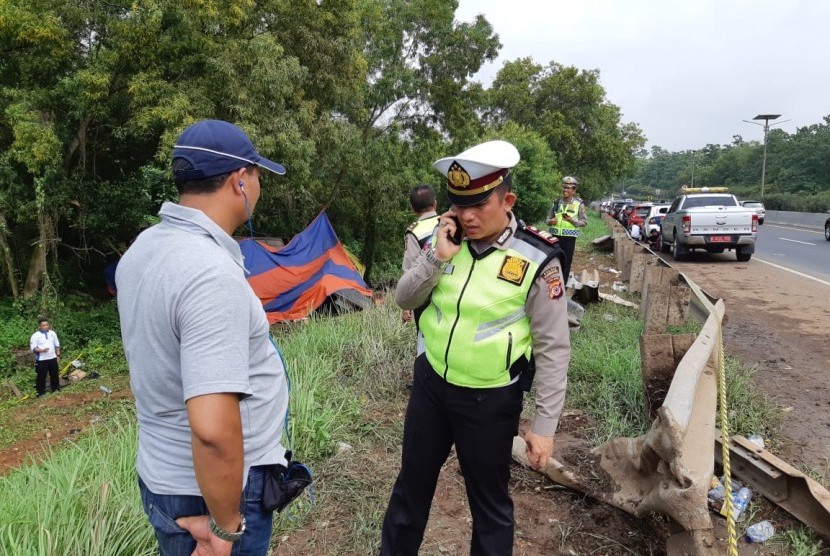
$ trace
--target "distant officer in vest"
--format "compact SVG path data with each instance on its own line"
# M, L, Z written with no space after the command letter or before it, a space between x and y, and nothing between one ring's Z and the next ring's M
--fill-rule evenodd
M405 246L402 269L405 274L415 263L421 251L433 232L438 223L438 216L436 212L437 204L434 190L431 185L421 184L414 187L410 191L409 199L412 210L417 216L417 220L410 224L405 233ZM404 310L402 316L404 323L413 319L413 312L409 310Z
M558 238L560 245L566 253L565 276L567 280L574 254L576 239L580 234L579 228L587 226L587 220L584 202L579 198L575 194L578 183L577 179L571 176L567 176L562 179L562 197L554 201L547 217L547 222L550 227L549 232Z
M382 555L416 555L421 544L439 472L454 444L464 479L473 520L471 555L512 555L514 528L513 504L508 491L513 437L517 435L523 395L532 382L530 358L534 356L537 380L536 414L526 438L530 463L539 469L548 462L565 395L570 347L562 264L564 254L555 238L546 232L522 226L511 212L517 197L511 190L512 169L521 159L515 146L503 141L490 141L434 163L434 167L447 176L448 196L453 208L441 215L438 226L413 267L399 280L395 301L404 309L424 308L418 319L419 335L414 381L405 418L401 469L391 495L382 530Z

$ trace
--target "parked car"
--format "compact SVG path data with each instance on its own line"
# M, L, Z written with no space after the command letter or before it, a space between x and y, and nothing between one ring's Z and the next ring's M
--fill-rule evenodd
M764 223L765 215L765 207L763 203L759 201L745 200L740 203L742 207L753 209L758 216L758 224L761 225Z
M724 192L726 188L695 188L686 190L674 200L661 225L661 250L665 252L672 251L675 260L683 260L693 249L702 249L712 253L721 253L727 249L734 250L738 261L748 262L754 252L757 235L758 216L754 209L740 206L735 196Z
M830 242L830 218L828 218L824 226L825 239Z
M627 225L629 229L636 223L640 228L644 228L644 224L648 216L651 211L652 205L651 203L642 203L640 204L635 204L632 211L629 215Z

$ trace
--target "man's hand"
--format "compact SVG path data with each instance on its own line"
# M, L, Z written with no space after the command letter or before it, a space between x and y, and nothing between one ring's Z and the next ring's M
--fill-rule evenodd
M555 217L551 217L553 218L548 219L547 223L550 225L556 225L557 223L557 218Z
M180 527L188 531L197 543L197 545L191 556L229 556L233 547L233 543L221 539L210 533L207 515L200 515L177 518L176 522Z
M413 317L413 312L414 311L406 309L408 310L403 310L402 312L401 319L402 317L402 322L405 323L412 321Z
M439 221L439 230L437 236L437 243L434 247L435 251L435 256L442 261L450 261L460 250L461 246L454 243L449 239L455 234L457 227L457 222L454 218L456 215L454 211L450 210L441 215Z
M554 441L553 437L538 435L529 430L524 435L527 446L527 455L529 463L536 469L543 469L547 464L552 455L553 451Z

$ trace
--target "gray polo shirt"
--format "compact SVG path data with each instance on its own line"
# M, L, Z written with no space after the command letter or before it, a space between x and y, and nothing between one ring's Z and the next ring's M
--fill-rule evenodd
M270 338L269 326L262 306L247 282L239 245L201 211L166 202L160 211L161 223L141 233L118 264L116 275L117 295L123 344L130 371L130 384L136 401L138 425L137 473L155 494L201 495L193 469L191 434L185 402L199 395L230 392L239 394L244 443L244 478L251 466L285 462L285 450L280 444L288 400L287 382L281 358Z

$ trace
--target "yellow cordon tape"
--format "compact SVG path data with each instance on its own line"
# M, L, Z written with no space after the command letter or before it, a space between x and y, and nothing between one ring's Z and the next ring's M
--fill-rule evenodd
M730 464L730 443L727 420L728 418L726 388L725 362L722 325L719 329L719 353L718 357L719 377L719 398L722 439L722 458L724 474L724 485L725 489L724 508L726 515L728 535L728 556L738 556L736 531L735 530L735 518L733 514L733 507Z

